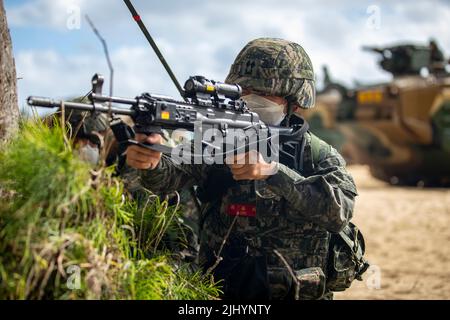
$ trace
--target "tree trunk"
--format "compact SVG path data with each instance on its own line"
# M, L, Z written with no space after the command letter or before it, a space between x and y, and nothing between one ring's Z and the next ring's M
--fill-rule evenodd
M19 117L19 112L17 99L16 80L16 73L12 49L12 45L6 18L6 14L4 9L3 0L0 0L0 143L9 139L13 133L17 130Z

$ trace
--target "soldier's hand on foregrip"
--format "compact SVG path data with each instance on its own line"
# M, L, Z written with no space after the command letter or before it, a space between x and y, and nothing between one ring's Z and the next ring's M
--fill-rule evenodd
M127 148L126 153L126 161L129 166L133 168L142 170L149 169L154 169L158 164L161 158L161 152L143 148L135 145L132 145ZM143 134L136 134L135 140L139 142L154 144L161 144L162 140L162 136L156 133L153 133L147 136Z

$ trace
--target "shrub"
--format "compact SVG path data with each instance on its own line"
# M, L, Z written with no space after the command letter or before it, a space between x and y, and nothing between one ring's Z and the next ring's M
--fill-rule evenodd
M150 204L145 206L139 205L127 194L121 181L113 175L113 168L100 168L95 170L76 156L59 126L48 128L38 121L28 121L23 124L19 135L0 149L0 299L205 299L218 297L218 290L212 280L190 270L189 266L181 264L161 245L164 235L175 230L179 210L154 197Z

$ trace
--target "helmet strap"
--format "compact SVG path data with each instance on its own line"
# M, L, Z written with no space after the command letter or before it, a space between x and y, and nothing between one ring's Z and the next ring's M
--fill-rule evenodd
M286 127L290 127L290 119L292 115L293 111L293 104L288 102L287 108L286 123Z

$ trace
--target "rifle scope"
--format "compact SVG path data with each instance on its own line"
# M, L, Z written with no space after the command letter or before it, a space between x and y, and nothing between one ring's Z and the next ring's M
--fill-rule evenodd
M227 98L232 100L236 100L240 98L242 93L242 90L240 86L236 84L228 84L206 79L202 76L193 76L188 79L185 83L184 88L184 96L188 98L192 98L196 96L197 93L201 93L211 95L215 95L219 96L222 95Z

